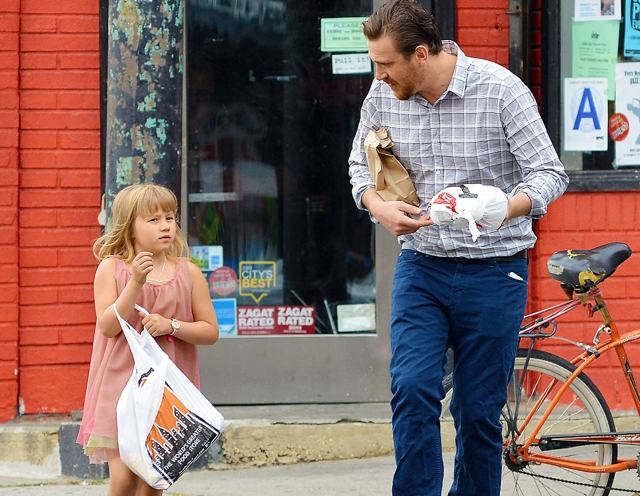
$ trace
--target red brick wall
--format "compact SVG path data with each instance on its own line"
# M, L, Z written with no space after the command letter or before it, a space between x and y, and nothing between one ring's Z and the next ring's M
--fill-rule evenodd
M640 194L636 192L594 192L590 193L568 193L551 206L548 216L537 224L539 239L535 251L537 262L530 273L532 303L537 309L565 299L558 283L549 278L546 269L546 260L550 254L561 249L578 248L588 249L607 243L617 241L625 242L634 250L634 254L608 279L600 286L612 316L622 333L640 328L640 234ZM610 352L596 361L587 371L604 395L612 409L633 409L633 404L614 351ZM598 315L589 319L585 309L579 308L560 320L559 334L575 341L591 343L596 330L601 321ZM550 340L544 343L543 349L568 358L577 355L579 350L572 345ZM636 366L636 376L640 378L640 341L625 345L632 366Z
M509 24L507 12L508 8L508 0L457 0L458 43L466 55L494 61L506 67L509 65Z
M19 52L20 0L3 0L0 4L0 422L14 417L17 411L18 391L18 252L18 160L19 138Z
M98 236L97 217L100 200L99 111L99 39L98 0L21 0L20 51L20 141L19 286L20 401L22 413L65 412L82 407L95 318L92 301L92 283L95 264L90 251L91 242Z

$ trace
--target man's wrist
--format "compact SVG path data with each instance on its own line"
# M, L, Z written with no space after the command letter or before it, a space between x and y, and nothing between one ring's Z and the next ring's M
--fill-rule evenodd
M373 215L373 211L376 207L376 206L384 201L377 193L374 188L369 188L363 193L362 200L363 204L369 212Z
M517 192L513 197L508 197L507 206L507 212L503 224L512 219L521 216L530 215L533 203L527 192Z

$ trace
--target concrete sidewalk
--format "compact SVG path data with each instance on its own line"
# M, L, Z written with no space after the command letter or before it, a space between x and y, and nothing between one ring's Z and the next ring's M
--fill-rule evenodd
M366 459L312 463L283 466L224 470L201 470L187 473L164 494L178 496L336 496L389 496L394 463L392 457L379 457ZM107 484L55 484L23 486L6 486L0 477L0 496L107 496Z
M389 496L394 468L393 457L376 457L356 460L332 461L268 467L219 470L201 470L187 473L164 494L179 496ZM61 480L40 485L37 481L20 485L15 482L0 478L0 496L107 496L107 486L105 482L94 483L87 481L68 483ZM540 482L518 478L521 485L516 492L514 485L514 474L504 469L501 495L517 495L557 494L540 488ZM613 485L633 491L640 491L640 482L635 471L626 471L616 475ZM444 453L445 472L442 496L446 495L451 484L454 453ZM623 456L633 456L633 450L625 450ZM568 488L567 494L578 494L573 490Z
M277 465L316 461L382 456L393 452L389 405L385 403L363 404L322 404L228 407L219 407L225 418L225 430L220 440L200 461L199 468L221 464L251 466ZM0 476L52 479L62 476L71 476L87 479L100 479L107 475L106 466L90 466L80 447L75 444L79 423L70 416L28 416L0 425Z
M210 468L189 472L175 487L174 494L257 494L267 496L273 493L264 492L260 481L265 477L279 487L281 496L292 494L327 495L388 494L393 464L391 458L378 458L393 453L389 405L385 403L364 404L321 404L233 407L219 407L225 418L225 431L220 441L198 460L196 469ZM75 444L79 422L71 417L33 416L0 425L0 487L0 495L45 494L107 494L101 484L86 486L87 481L103 480L108 474L105 466L91 466L79 446ZM452 463L452 453L455 448L453 424L446 415L441 423L442 440L446 463ZM288 489L291 484L290 478L301 474L312 483L316 474L319 479L317 492ZM620 431L636 429L637 416L616 416L616 425ZM207 491L201 489L215 487L229 480L229 492ZM352 460L334 465L310 464L303 462L322 462L328 460ZM636 474L626 473L615 478L630 478L628 484L637 482ZM255 479L257 483L241 491L238 485L238 478L248 485ZM325 488L334 483L339 490L330 491ZM373 488L364 492L358 492L360 486ZM272 467L293 464L301 466ZM331 474L339 478L333 482Z

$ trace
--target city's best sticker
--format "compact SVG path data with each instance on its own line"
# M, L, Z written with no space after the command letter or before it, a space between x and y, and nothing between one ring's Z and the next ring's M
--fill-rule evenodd
M276 284L276 263L273 261L241 261L239 265L240 296L250 296L257 304L274 289Z

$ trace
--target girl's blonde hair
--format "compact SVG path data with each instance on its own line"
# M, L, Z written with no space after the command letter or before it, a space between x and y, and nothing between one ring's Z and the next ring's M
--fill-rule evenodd
M93 246L94 254L100 261L110 256L118 257L128 263L132 262L136 255L133 238L133 228L135 220L139 215L143 217L153 214L158 210L177 214L177 199L173 192L165 187L153 184L135 184L127 187L118 192L113 202L111 212L111 218L105 234L96 240ZM168 255L174 257L181 256L189 250L184 234L176 224L176 234L172 244L169 249Z

